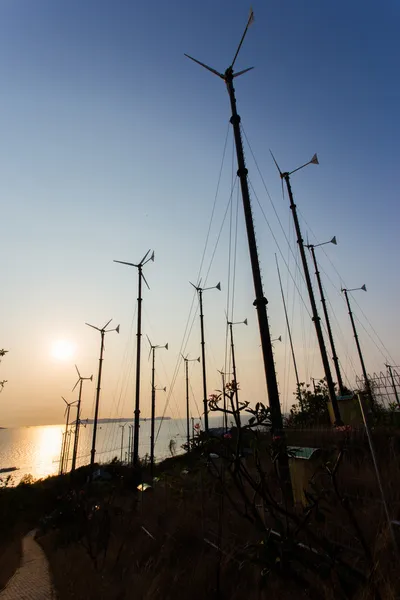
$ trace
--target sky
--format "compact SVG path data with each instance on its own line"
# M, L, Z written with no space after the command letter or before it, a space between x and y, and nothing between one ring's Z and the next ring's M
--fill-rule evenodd
M223 82L184 57L185 52L223 72L230 64L250 12L247 3L205 0L201 3L106 1L3 0L0 4L0 112L1 276L2 280L0 346L8 350L0 366L0 379L8 380L0 397L0 426L17 426L63 422L63 396L73 401L77 364L83 376L97 375L100 335L84 323L121 325L120 334L107 334L100 417L133 415L137 269L113 263L114 259L137 263L150 247L156 256L144 269L150 289L145 288L143 306L142 415L150 416L150 367L146 334L153 344L169 344L169 350L157 352L156 384L168 390L157 394L157 412L173 416L184 416L184 382L180 351L194 358L200 355L199 322L190 311L194 295L189 282L197 280L215 198L215 207L201 272L202 285L221 283L221 289L204 292L208 386L209 393L221 386L219 373L225 361L225 309L234 303L234 321L248 320L248 326L234 327L241 399L267 402L243 214L234 183L235 167L228 97ZM288 202L269 152L271 148L282 170L293 170L318 153L320 166L309 166L291 177L304 238L315 244L337 236L338 244L317 249L345 380L354 385L355 375L361 373L340 288L367 285L367 293L355 292L352 300L368 371L382 371L385 359L398 364L400 278L397 274L399 207L397 181L400 85L398 77L400 6L395 0L322 3L315 0L253 1L254 19L236 64L238 70L251 66L255 69L234 81L242 123L257 238L272 338L283 337L273 345L283 411L292 404L294 382L275 261L278 253L302 381L323 375L304 285L294 259L298 255ZM201 413L201 366L193 362L190 369L193 415ZM85 385L83 417L92 417L95 383ZM184 336L186 324L193 322L190 336Z

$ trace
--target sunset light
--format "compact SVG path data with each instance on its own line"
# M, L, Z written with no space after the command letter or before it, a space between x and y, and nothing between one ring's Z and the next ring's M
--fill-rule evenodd
M72 342L68 340L57 340L52 344L51 353L52 357L58 360L64 361L72 358L75 354L76 345Z

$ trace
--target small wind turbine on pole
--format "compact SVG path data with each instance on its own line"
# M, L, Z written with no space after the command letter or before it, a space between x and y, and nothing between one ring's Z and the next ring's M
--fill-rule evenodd
M236 325L243 324L248 325L247 318L240 322L232 322L228 320L227 322L230 332L231 349L232 363L233 374L234 384L234 389L236 405L236 413L237 415L236 420L239 427L241 422L239 409L238 390L237 372L236 367L235 353L233 331L233 326Z
M189 392L189 379L188 362L200 362L200 356L196 359L189 359L186 355L186 357L182 355L183 360L185 365L185 369L186 391L186 409L187 431L187 452L191 451L190 450L190 427L189 423L190 419L190 415Z
M149 255L151 251L149 249L140 262L136 264L124 261L114 260L113 262L138 268L138 296L137 300L138 304L137 321L137 344L136 367L136 381L135 400L134 423L133 450L133 463L136 467L139 457L139 438L140 416L140 376L141 354L141 338L142 296L142 281L143 279L148 289L150 289L147 281L143 273L143 267L150 261L154 261L154 250L150 256ZM129 462L132 461L130 457Z
M149 359L152 354L152 377L151 386L152 390L151 401L151 423L150 446L150 459L151 475L153 475L154 467L154 459L155 437L155 404L156 398L155 375L155 350L162 348L168 350L168 343L162 346L160 345L152 345L152 344L148 336L147 337L150 347ZM165 391L166 391L166 388L161 388Z
M72 390L73 393L79 383L79 392L77 404L77 414L75 427L75 431L73 453L71 469L71 472L74 472L76 465L79 437L79 432L81 420L81 407L82 391L83 381L88 380L93 381L93 374L89 377L83 377L81 376L77 366L75 365L76 370L78 375L78 380Z
M227 372L225 372L222 367L218 372L221 376L222 380L222 390L223 404L224 414L223 418L224 428L226 432L228 428L227 414L226 391L226 382L225 377L228 376L233 375L233 373Z
M69 436L70 435L68 430L69 424L70 412L71 406L75 405L77 401L68 402L65 398L61 396L62 399L66 405L64 416L66 416L66 425L64 434L63 438L61 458L60 468L59 471L62 475L68 468L69 445L68 440L70 439Z
M297 213L297 209L294 200L290 180L290 175L311 164L319 165L319 162L316 154L306 163L290 172L281 172L277 162L271 151L272 157L279 172L282 182L285 180L290 202L290 208L292 212L302 264L309 296L312 312L312 319L314 323L322 361L326 378L329 395L333 410L335 419L335 425L342 425L342 423L333 380L321 326L321 322L318 313L305 252L304 245Z
M104 338L106 333L110 332L115 331L119 334L120 324L115 328L110 329L106 329L109 324L111 323L112 319L111 319L101 328L97 327L88 323L84 323L88 326L100 332L101 338L100 352L97 385L96 395L95 410L93 428L92 446L91 451L90 474L90 481L92 478L95 459L96 447L96 443L97 429L99 406L101 385L102 369L104 349Z
M328 335L332 352L332 359L334 363L338 384L340 396L345 397L346 393L340 369L339 360L336 351L333 335L328 313L326 301L315 253L315 248L324 245L332 243L332 244L337 245L336 235L331 240L321 243L315 245L311 244L305 245L310 251L313 259L317 281L324 313L327 330Z
M347 289L342 287L342 291L344 294L352 327L357 349L360 361L364 379L365 383L366 390L369 397L371 404L371 409L373 406L373 400L372 391L369 379L367 373L363 356L360 344L350 303L348 296L348 292L351 292L361 290L365 292L367 291L365 284L358 288Z
M301 390L299 377L296 358L295 355L292 337L289 321L282 283L280 271L278 261L276 253L275 255L276 263L279 281L282 300L284 309L286 324L287 327L291 351L295 374L297 390L301 411L303 411L303 406L301 394Z
M200 310L201 343L202 361L203 389L204 420L205 430L208 433L208 398L207 393L206 370L205 350L204 327L203 300L203 292L208 290L215 289L221 291L221 287L220 282L214 286L204 288L200 287L200 282L197 286L190 282L193 287L194 287L198 294Z

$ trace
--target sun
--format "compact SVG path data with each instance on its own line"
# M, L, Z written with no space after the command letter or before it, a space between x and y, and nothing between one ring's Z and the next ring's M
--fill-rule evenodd
M76 347L74 343L68 340L59 340L52 343L51 355L56 359L64 361L70 359L74 356Z

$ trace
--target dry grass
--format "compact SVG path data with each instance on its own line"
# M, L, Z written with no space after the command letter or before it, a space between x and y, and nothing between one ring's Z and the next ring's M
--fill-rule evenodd
M120 472L124 477L92 488L92 492L100 508L89 521L85 521L79 542L73 523L69 521L43 535L40 540L49 560L59 599L122 600L134 597L146 600L225 598L232 600L263 600L267 598L333 600L352 597L356 600L399 599L398 557L394 554L383 511L369 450L363 432L352 432L351 437L327 431L289 431L289 444L324 447L324 459L333 461L344 444L346 449L337 478L338 496L334 491L326 469L319 467L314 474L315 491L326 491L320 503L320 514L312 513L309 522L297 536L298 541L321 549L326 540L335 543L342 561L370 580L354 586L345 595L334 570L311 565L303 580L297 576L302 569L289 570L283 561L270 564L266 534L254 520L228 472L219 465L208 467L205 459L197 457L178 457L165 462L159 469L160 480L152 489L140 494L136 489L137 477L131 475L131 481L127 481L127 471ZM374 432L380 469L393 520L399 518L400 494L399 436L392 431ZM254 502L268 527L277 528L271 512L263 512L260 498L247 487L248 496ZM272 491L278 499L280 492L271 464L265 455L263 462ZM362 535L362 541L349 517L350 506ZM251 457L247 461L248 472L255 473L255 464ZM47 508L55 503L53 493L44 504ZM303 519L305 512L298 507L295 518ZM371 556L365 555L363 541ZM214 475L219 472L223 474L222 480Z

